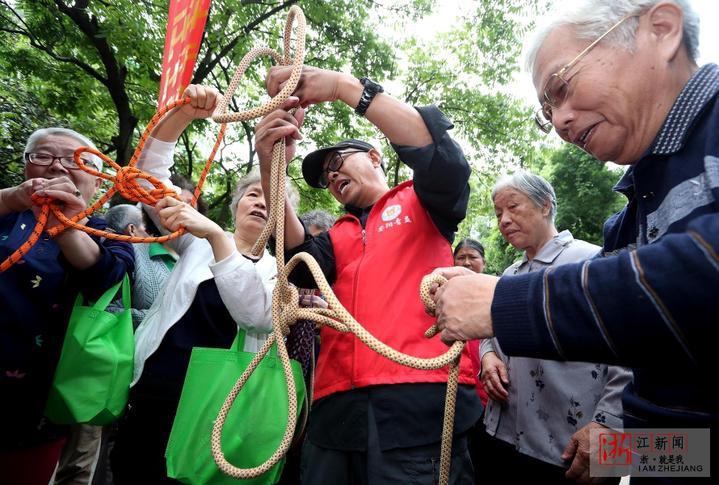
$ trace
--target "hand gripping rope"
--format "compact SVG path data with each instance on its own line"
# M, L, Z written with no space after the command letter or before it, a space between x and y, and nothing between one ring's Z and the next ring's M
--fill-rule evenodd
M340 332L352 332L369 348L395 362L409 367L428 370L450 366L442 438L439 484L448 484L449 478L452 440L460 357L465 342L455 342L446 353L433 358L419 358L397 351L377 339L359 324L336 298L316 261L307 253L298 254L285 264L284 257L284 209L285 187L284 178L285 146L282 140L274 145L272 155L269 216L266 226L252 250L254 255L261 255L271 234L275 233L277 242L277 283L272 296L273 329L268 339L238 379L219 412L213 427L211 439L212 454L219 468L228 475L240 479L254 478L268 471L282 458L289 448L297 422L295 385L284 338L289 332L289 326L300 319L315 321L318 326L327 325ZM305 20L302 10L294 5L289 12L284 31L284 57L268 47L254 48L245 55L228 87L226 96L220 101L212 119L221 125L217 140L205 165L193 197L195 204L225 132L227 123L248 120L263 116L281 107L296 88L300 78L304 58ZM142 135L128 165L123 168L101 152L89 147L80 147L74 153L74 159L79 168L90 174L112 182L113 186L91 206L69 218L63 214L60 206L50 198L33 196L33 202L41 207L36 226L28 240L0 265L0 273L6 270L28 253L45 229L51 211L60 223L46 230L50 236L56 236L69 227L100 237L136 243L163 242L176 238L185 232L184 227L165 236L143 238L116 234L87 227L79 222L99 208L118 191L127 199L153 205L164 196L178 197L174 191L166 187L157 179L135 167L151 131L169 111L189 103L191 99L185 98L169 104L155 114ZM221 436L226 417L236 397L259 363L275 342L282 364L288 392L288 415L286 429L278 448L264 463L252 468L237 468L227 461L221 449ZM227 113L228 103L251 61L262 55L268 55L281 65L293 65L291 76L277 95L261 106L240 112ZM306 264L328 304L328 308L299 308L298 290L288 283L288 276L300 262ZM429 312L434 312L434 304L429 296L431 284L443 284L446 280L438 275L428 275L422 281L419 294ZM85 151L98 156L115 170L114 177L84 165L81 156ZM297 24L294 57L290 57L290 41L294 20ZM436 335L437 328L435 324L424 334L428 339ZM143 188L138 179L147 180L154 188L150 190Z

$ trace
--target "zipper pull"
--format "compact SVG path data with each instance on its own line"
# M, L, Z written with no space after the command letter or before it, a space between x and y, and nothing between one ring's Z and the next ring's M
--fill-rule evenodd
M363 245L366 245L366 230L364 229L362 229L362 237Z

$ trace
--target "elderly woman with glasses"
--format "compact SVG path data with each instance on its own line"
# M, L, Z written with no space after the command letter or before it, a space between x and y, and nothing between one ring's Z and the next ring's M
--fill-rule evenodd
M54 426L43 418L45 401L59 357L69 317L78 293L93 301L132 270L135 262L130 244L95 237L75 229L68 229L53 238L44 233L28 253L0 276L0 415L2 419L0 438L0 480L4 483L48 483L58 461L58 457L69 431L67 427ZM24 153L26 181L17 186L0 190L0 260L4 260L28 239L36 225L39 208L33 201L33 196L49 197L60 203L65 216L70 217L84 210L99 189L101 180L79 169L73 158L74 151L81 146L95 146L88 138L72 130L61 128L42 128L29 135ZM105 229L104 219L92 216L80 222L95 229ZM101 160L93 155L84 154L84 162L101 171ZM59 222L51 215L48 228Z
M716 296L719 282L719 65L697 65L699 19L686 0L584 0L562 5L528 45L528 65L545 118L564 141L575 144L601 161L611 161L629 167L615 188L627 197L627 206L605 222L602 258L514 277L467 276L454 278L437 292L440 325L445 340L495 336L506 354L558 359L617 363L634 367L634 382L624 390L625 427L712 428L719 418L719 401L711 386L715 361Z

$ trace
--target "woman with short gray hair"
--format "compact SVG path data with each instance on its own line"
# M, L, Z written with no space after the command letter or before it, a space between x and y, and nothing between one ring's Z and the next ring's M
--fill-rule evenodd
M631 374L623 368L603 364L571 363L520 357L508 357L502 352L496 339L484 339L480 346L482 382L490 398L486 408L484 421L488 435L480 446L484 463L475 463L488 483L528 483L532 482L561 483L567 481L565 474L573 479L588 474L588 461L582 450L589 449L589 430L593 428L619 427L622 419L621 391L631 378ZM504 275L524 274L590 258L599 251L599 247L573 238L569 231L558 232L554 224L557 203L554 189L544 178L526 171L519 171L498 181L491 192L500 233L515 248L524 251L523 259L506 269Z
M86 146L97 150L96 145L87 137L71 129L60 127L48 127L36 130L28 137L24 151L23 156L27 158L29 154L36 153L38 148L47 137L61 137L71 139L77 142L78 146ZM82 153L82 159L89 163L90 167L100 171L102 170L102 160L98 156L91 153ZM67 157L68 159L73 157Z
M320 209L314 209L299 216L299 218L310 234L314 236L324 232L329 231L336 221L337 218L328 212Z
M237 204L251 185L262 182L259 169L255 167L238 181L238 183L233 193L230 204L230 209L232 216L233 224L236 216ZM285 196L293 207L297 208L299 201L299 194L292 184L289 178L285 178Z
M105 213L105 217L107 224L107 229L117 234L126 234L131 235L132 229L128 226L134 226L138 228L144 228L144 224L142 210L135 205L129 204L119 204L112 207Z
M528 197L534 204L537 208L541 208L548 204L548 216L552 222L555 220L557 204L555 192L551 184L543 178L525 170L520 170L511 175L508 175L502 178L494 185L491 196L493 201L499 193L505 189L510 188L522 193Z
M69 433L67 427L58 427L43 417L44 408L74 304L78 296L94 301L132 270L134 263L132 248L128 243L101 238L70 227L52 238L43 230L38 241L18 263L3 273L0 279L0 353L2 357L0 387L0 474L2 483L48 483L58 462L58 458ZM53 127L38 129L29 136L23 155L25 180L16 186L0 189L0 261L4 261L27 241L36 225L40 206L36 204L37 197L51 197L66 217L70 218L86 209L96 194L103 180L80 169L74 160L74 152L81 146L96 147L87 137L70 129ZM104 230L106 225L103 219L94 215L78 222L92 229ZM100 159L85 152L81 157L90 169L102 170ZM55 226L58 222L52 212L45 229ZM89 472L89 467L80 466L80 472ZM99 433L94 442L99 447Z

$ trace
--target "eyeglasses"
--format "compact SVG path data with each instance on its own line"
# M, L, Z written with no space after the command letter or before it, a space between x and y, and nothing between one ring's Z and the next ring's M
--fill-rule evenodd
M327 188L329 185L329 173L339 171L347 158L351 155L357 153L366 153L366 150L349 150L344 152L340 151L332 152L326 166L322 169L318 183L323 188Z
M552 119L553 109L558 108L563 104L568 95L569 83L565 76L568 71L604 38L613 31L626 20L637 15L629 15L622 18L607 31L582 51L571 61L551 76L545 85L543 92L543 100L541 108L535 114L534 121L539 129L545 133L549 133L552 129Z
M27 161L35 165L42 166L49 166L53 164L55 160L59 160L62 166L69 169L76 170L80 168L75 162L73 156L66 157L53 156L55 155L39 152L41 153L26 153L25 157ZM87 158L81 157L84 163L95 168L93 162Z

